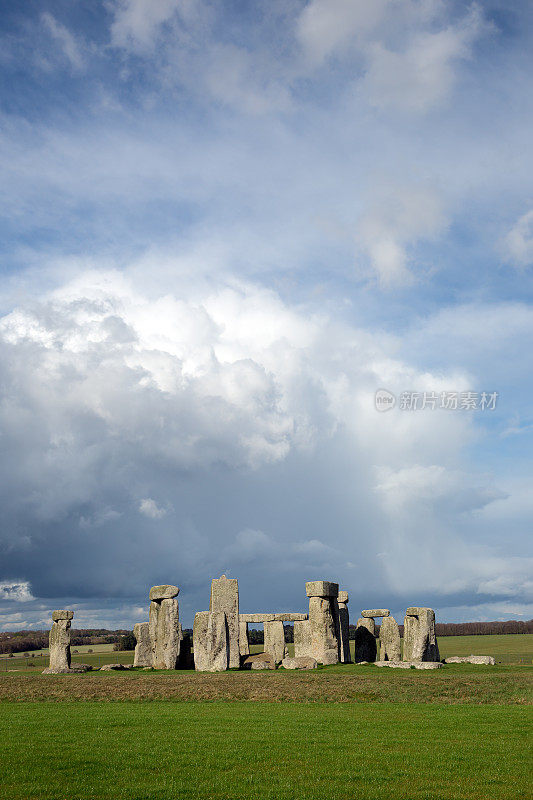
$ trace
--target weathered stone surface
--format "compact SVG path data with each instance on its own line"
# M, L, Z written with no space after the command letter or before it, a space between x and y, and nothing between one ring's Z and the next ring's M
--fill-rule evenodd
M401 641L399 627L394 617L390 616L384 618L381 624L379 636L380 642L380 660L385 661L401 661Z
M133 666L119 663L109 663L111 664L106 664L100 667L100 671L122 671L131 669Z
M361 611L361 616L365 618L386 617L390 615L390 611L387 609L369 609Z
M275 669L275 663L271 654L267 652L247 656L242 663L242 669ZM258 664L261 666L254 666L254 664Z
M152 654L152 666L156 669L177 669L180 651L181 631L179 620L179 609L177 597L151 601L149 612L149 631Z
M357 622L357 628L362 627L366 628L374 637L376 633L376 627L375 622L373 618L366 618L360 617Z
M282 621L264 622L264 643L265 651L271 654L276 664L280 663L285 656L285 651L284 626Z
M443 665L440 661L434 662L436 661L425 661L423 662L414 662L415 669L439 669L443 667Z
M159 585L151 588L149 594L149 601L160 601L164 599L171 599L178 596L180 590L177 586L173 585Z
M242 615L240 615L239 622L239 651L241 658L245 657L250 654L250 650L248 634L248 623L242 620Z
M294 621L294 649L295 657L303 657L310 656L311 650L311 633L309 620L302 621Z
M71 651L70 644L71 638L70 631L73 614L71 611L60 610L52 613L53 620L49 635L49 665L47 674L59 673L69 670L71 663Z
M282 664L284 668L289 670L298 669L316 669L318 665L316 660L308 655L303 657L297 657L291 658L287 657L283 659Z
M494 657L486 655L472 655L463 657L455 656L448 657L443 661L447 664L454 663L466 663L482 665L495 665L495 661Z
M228 634L229 652L229 668L240 667L239 630L239 602L238 579L229 579L223 574L219 579L213 579L211 586L210 611L224 612L226 616Z
M69 668L61 669L53 669L47 668L41 672L43 674L79 674L87 672L93 670L92 665L83 664L79 663L72 663Z
M338 606L336 598L338 587L334 595L324 596L310 596L309 603L309 618L311 642L311 649L307 655L312 655L320 664L328 664L337 663L339 659L339 647L336 632L336 627L338 615Z
M338 583L336 583L325 581L311 581L306 583L306 591L307 597L337 597L338 593Z
M404 637L403 660L410 661L439 662L440 657L435 629L435 614L432 609L421 607L410 607L407 611L404 621ZM417 615L411 614L414 610L418 611Z
M356 663L361 661L370 662L376 662L377 648L375 634L375 624L373 619L367 618L359 618L357 625L354 640L354 660Z
M426 609L424 608L426 607L408 607L406 611L406 615L409 616L419 616L420 612Z
M136 623L133 628L133 632L136 642L134 657L134 666L139 667L152 666L153 653L150 639L149 622Z
M224 611L210 611L208 612L200 612L195 615L193 631L193 640L194 662L196 670L213 672L227 670L229 663L229 643L227 619Z
M61 620L72 620L75 613L71 610L54 610L52 613L52 620L55 622Z
M281 613L255 613L239 614L239 621L249 623L262 623L275 621L286 622L302 621L307 619L308 615L304 613L283 612Z
M349 614L347 606L349 598L347 591L342 590L338 592L337 602L338 616L336 629L339 645L339 661L342 663L351 663L351 656L349 642Z
M405 669L410 669L412 665L410 662L398 661L384 661L380 660L375 662L374 662L376 666L381 667L385 667Z

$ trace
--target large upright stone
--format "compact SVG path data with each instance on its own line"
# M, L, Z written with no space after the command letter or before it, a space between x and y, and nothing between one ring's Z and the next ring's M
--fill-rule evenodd
M133 632L136 642L133 665L136 667L152 667L153 657L151 643L150 639L149 622L136 623L133 628Z
M227 619L224 611L208 611L206 612L198 612L195 616L193 628L193 641L194 663L196 670L212 672L228 670L229 661L229 643Z
M340 590L337 597L338 607L338 615L337 632L339 644L339 660L343 663L351 663L351 657L349 643L349 614L347 605L349 601L348 591Z
M375 634L375 622L373 618L366 618L360 617L357 623L354 640L354 659L355 663L366 662L376 662L377 648Z
M399 628L395 619L391 616L386 616L381 623L379 636L380 642L380 661L401 661L401 642Z
M404 620L404 637L403 660L407 661L440 662L440 657L435 628L435 613L433 609L422 607L409 607Z
M337 597L338 593L338 584L324 581L306 582L306 592L309 599L309 617L311 645L310 655L322 664L333 664L339 661L339 647L337 635L338 611Z
M181 629L179 622L179 608L177 596L151 600L149 611L149 631L152 654L152 666L156 669L177 669L180 651ZM153 587L157 589L162 587Z
M74 615L72 610L57 610L52 612L52 626L49 635L49 666L46 673L54 673L69 672L71 663L71 656L70 645L71 637L70 633L71 621Z
M239 604L238 579L228 579L224 574L218 579L212 579L209 611L220 611L225 612L227 623L229 646L229 668L238 668L240 664L239 633Z
M276 664L280 663L285 657L286 651L284 635L284 626L282 621L272 621L264 623L264 651L270 653Z
M295 658L306 657L311 656L311 637L310 624L309 620L294 621L294 650Z
M242 620L242 614L239 624L239 651L241 658L250 655L250 650L248 632L248 622Z

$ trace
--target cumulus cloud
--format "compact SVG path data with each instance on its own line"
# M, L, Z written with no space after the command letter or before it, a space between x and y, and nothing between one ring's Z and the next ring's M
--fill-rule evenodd
M151 498L143 498L139 505L139 511L144 515L149 518L154 519L161 519L168 513L166 509L161 507Z
M30 584L26 581L7 581L0 581L0 601L27 602L33 601L35 599L32 594Z
M530 266L533 262L533 210L530 210L520 217L505 237L502 244L502 253L506 261L516 267L523 268Z

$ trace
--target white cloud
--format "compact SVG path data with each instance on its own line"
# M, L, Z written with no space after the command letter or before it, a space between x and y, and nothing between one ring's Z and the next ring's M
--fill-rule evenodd
M84 47L74 35L49 12L44 12L41 16L42 22L49 34L59 45L65 57L73 69L80 70L85 66Z
M0 582L0 601L27 602L34 600L29 582L25 581L17 581L13 580L9 581L4 580Z
M518 268L524 268L533 264L533 209L521 216L505 237L502 244L502 255L507 262Z
M363 0L311 0L304 8L297 22L297 36L308 58L314 63L320 63L330 55L348 47L355 36L364 37L381 21L388 5L385 0L374 0L370 3Z
M141 500L139 507L139 511L144 515L149 518L154 519L162 519L168 513L166 509L160 506L151 498L145 498Z
M189 0L117 0L109 6L114 12L114 17L111 27L112 41L115 46L119 47L130 48L134 51L145 52L150 51L154 46L161 27L175 16L180 9L187 8L195 4Z
M410 283L415 277L411 269L410 249L421 240L433 239L443 232L446 222L441 200L436 191L423 186L384 186L374 189L374 200L358 223L356 240L362 252L366 255L382 287L392 287Z

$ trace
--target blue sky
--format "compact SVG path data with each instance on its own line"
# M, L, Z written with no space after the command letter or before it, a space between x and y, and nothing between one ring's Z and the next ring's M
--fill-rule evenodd
M531 530L533 192L531 183L532 7L526 2L453 3L436 0L330 0L210 3L205 0L119 0L75 2L3 2L0 7L1 130L0 423L2 454L0 629L45 627L55 607L73 607L78 626L125 626L144 619L148 587L159 582L178 583L183 622L208 606L209 581L224 571L240 579L242 610L303 610L305 579L336 579L350 592L352 617L364 606L385 605L400 617L407 605L431 605L443 621L532 617ZM375 410L376 390L394 392L498 392L495 410Z

